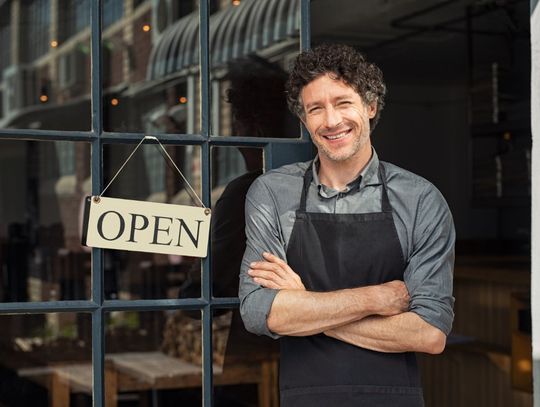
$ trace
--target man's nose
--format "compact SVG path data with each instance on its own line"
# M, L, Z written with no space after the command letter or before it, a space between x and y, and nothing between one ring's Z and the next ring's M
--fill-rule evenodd
M340 124L341 124L342 119L341 115L338 110L336 110L333 106L329 106L329 107L325 109L326 115L325 120L325 124L327 128L332 128L336 127Z

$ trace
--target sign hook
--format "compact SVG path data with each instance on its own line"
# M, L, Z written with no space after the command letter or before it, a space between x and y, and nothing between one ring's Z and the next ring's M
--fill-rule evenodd
M176 164L163 145L157 137L153 136L145 135L141 140L121 166L106 186L99 195L93 198L95 203L99 203L100 199L129 161L138 149L142 143L146 140L152 140L157 142L163 151L165 155L170 161L184 182L187 187L186 190L192 199L199 202L202 207L206 209L205 213L208 214L210 213L210 209L206 207L202 201L196 193L189 182L180 170Z

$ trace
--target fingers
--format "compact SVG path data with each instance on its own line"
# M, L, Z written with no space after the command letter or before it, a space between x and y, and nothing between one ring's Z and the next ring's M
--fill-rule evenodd
M269 262L276 263L283 266L284 264L286 267L287 263L285 261L269 252L263 252L262 254L265 259Z
M263 279L269 281L278 286L277 288L287 288L286 282L287 278L286 273L276 265L270 263L262 262L251 263L251 267L248 271L248 274L253 278ZM268 285L263 285L266 287Z
M281 269L279 265L273 263L265 262L254 262L250 264L250 268L247 273L253 278L256 283L261 285L267 288L286 288L285 279L285 271Z
M249 269L248 272L249 275L254 278L259 278L267 280L275 281L280 280L282 279L280 275L276 273L272 270L254 269Z
M287 263L287 262L280 258L268 252L263 252L263 256L268 262L278 264L281 268L281 269L295 276L299 277L290 267Z
M262 270L272 272L279 275L283 276L287 271L283 269L280 265L273 263L261 261L262 262L252 262L250 265L250 269L257 270Z
M266 261L251 262L248 273L256 283L266 288L287 289L297 289L306 290L299 276L289 267L285 261L270 253L264 251L263 257Z
M262 254L266 261L253 262L249 265L251 269L261 270L265 270L273 272L277 274L283 278L287 278L287 275L292 275L296 276L296 274L288 265L285 261L276 256L272 254L267 252L263 252Z
M253 280L258 284L265 288L278 289L282 288L281 286L273 281L262 278L256 277L254 277Z

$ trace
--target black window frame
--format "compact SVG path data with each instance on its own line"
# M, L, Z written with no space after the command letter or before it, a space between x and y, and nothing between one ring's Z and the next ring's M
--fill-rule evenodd
M94 406L105 406L105 313L120 311L198 310L202 312L202 406L209 407L213 405L212 313L215 309L236 309L239 304L238 298L216 298L212 297L211 254L202 260L201 298L129 300L105 300L103 249L92 248L91 300L81 300L30 302L0 302L0 315L18 314L66 313L71 312L90 313L92 317L92 351L93 385L92 394ZM232 137L211 136L211 104L209 42L209 20L211 0L200 0L199 7L200 80L201 90L201 130L199 134L154 134L163 144L176 145L193 145L201 147L202 200L206 206L211 207L211 146L257 147L264 149L266 169L306 157L306 151L312 151L308 133L303 129L301 138L295 139ZM91 119L92 126L90 131L67 131L24 129L0 129L0 140L85 142L91 144L91 166L92 194L99 194L103 188L103 152L105 144L120 143L135 145L143 138L141 133L104 132L103 77L102 19L104 0L91 2ZM300 0L300 49L307 49L310 45L310 0Z

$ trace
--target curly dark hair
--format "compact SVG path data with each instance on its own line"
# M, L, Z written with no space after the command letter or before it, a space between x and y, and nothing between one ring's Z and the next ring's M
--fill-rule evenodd
M305 117L301 94L302 89L312 81L325 74L330 74L333 78L342 80L356 91L361 97L365 103L370 104L376 100L377 106L377 113L370 121L370 127L372 131L378 122L382 110L384 106L384 99L386 92L386 88L381 70L374 64L367 61L363 55L352 47L340 44L322 44L312 49L304 51L297 56L291 70L286 84L287 100L290 111L301 118Z

